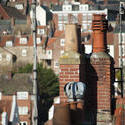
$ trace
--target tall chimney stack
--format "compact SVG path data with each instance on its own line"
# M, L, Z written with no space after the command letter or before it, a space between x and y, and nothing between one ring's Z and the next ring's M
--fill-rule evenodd
M98 125L107 125L111 124L112 118L111 114L112 112L112 99L113 91L112 87L114 75L114 63L112 57L108 54L107 49L107 43L106 36L108 24L108 22L105 18L105 15L95 14L93 18L92 28L93 30L93 51L86 65L87 65L86 72L87 73L86 78L88 84L87 85L86 103L86 107L87 107L86 111L95 114L93 119L95 119L95 121L91 121L95 124Z
M84 71L84 61L83 57L78 51L78 47L79 43L78 42L78 38L77 34L78 36L77 30L78 32L77 27L79 25L73 24L67 24L65 30L65 46L64 50L65 50L63 55L61 56L59 61L60 63L60 73L59 77L60 83L60 99L62 103L67 102L67 97L64 92L64 86L69 82L80 82L78 81L84 82L84 76L85 78ZM81 62L82 60L82 64Z

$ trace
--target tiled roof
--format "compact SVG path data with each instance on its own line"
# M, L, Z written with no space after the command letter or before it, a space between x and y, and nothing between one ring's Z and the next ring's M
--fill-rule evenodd
M60 37L60 35L64 34L64 31L55 31L54 36L55 37Z
M52 49L53 47L54 42L58 39L56 38L50 38L48 41L47 45L47 49Z
M16 37L9 35L5 35L7 36L2 36L0 42L0 47L5 47L6 45L6 41L10 41L9 40L13 42L13 46L33 46L33 42L32 35L21 35L20 37ZM47 38L46 37L42 37L38 35L37 38L41 38L41 42L38 44L37 45L37 46L41 46L46 42ZM27 38L27 43L25 44L21 44L20 42L20 38Z
M32 93L32 79L31 74L23 73L19 73L15 74L12 78L13 79L8 79L8 76L5 74L0 76L0 90L3 94L7 95L9 94L13 94L18 91L29 91L27 92Z
M6 45L6 41L14 41L14 37L10 35L6 35L6 36L1 37L0 43L0 47L4 47Z

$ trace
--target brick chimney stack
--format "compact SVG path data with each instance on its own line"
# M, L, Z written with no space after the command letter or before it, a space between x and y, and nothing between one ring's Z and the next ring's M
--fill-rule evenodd
M86 67L87 76L86 74L87 84L87 92L86 99L87 111L93 112L94 116L95 121L92 121L97 125L108 125L110 124L112 119L111 115L112 109L111 104L112 106L112 99L113 91L112 87L114 75L114 64L113 60L109 54L108 54L106 49L107 45L106 34L108 23L106 19L105 20L105 15L95 14L93 19L93 23L92 27L93 31L93 52L90 57L87 63L87 69Z
M59 77L60 83L60 97L61 103L63 103L67 102L67 98L64 92L64 87L66 83L71 82L80 82L78 81L84 82L84 61L83 56L79 53L78 52L78 42L77 29L77 25L75 24L68 24L66 25L65 34L65 49L64 53L60 58L59 63L60 61L60 73ZM82 63L81 61L82 59Z
M107 50L106 45L106 41L105 41L107 29L108 26L107 21L105 18L105 15L101 15L95 14L94 17L92 25L93 35L93 53L96 52L106 52L106 48Z

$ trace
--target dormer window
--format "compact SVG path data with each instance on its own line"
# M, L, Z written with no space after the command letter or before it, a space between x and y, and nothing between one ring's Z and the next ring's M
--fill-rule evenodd
M27 44L27 38L20 38L20 44Z
M13 42L11 41L6 41L6 47L12 47L13 46Z
M37 44L40 44L41 42L41 38L37 38L36 41L37 39Z
M39 29L37 30L38 34L42 35L45 34L45 30L43 29Z
M72 9L72 5L63 5L63 11L71 11Z

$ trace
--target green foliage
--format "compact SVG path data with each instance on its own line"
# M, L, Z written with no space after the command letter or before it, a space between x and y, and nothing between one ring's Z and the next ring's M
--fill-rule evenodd
M32 72L32 68L33 66L34 65L30 64L25 65L27 66L19 67L17 72L20 73L31 73Z
M37 74L38 85L39 99L38 97L39 101L39 120L41 124L42 122L47 120L48 118L48 111L51 105L52 105L53 99L56 95L57 97L59 93L59 85L58 78L55 74L52 69L50 69L44 68L42 64L37 64L37 72L38 76ZM20 67L18 68L18 72L21 73L32 73L32 71L33 65L29 64L25 65L27 66Z
M116 72L116 77L120 82L121 78L121 71L120 70Z

